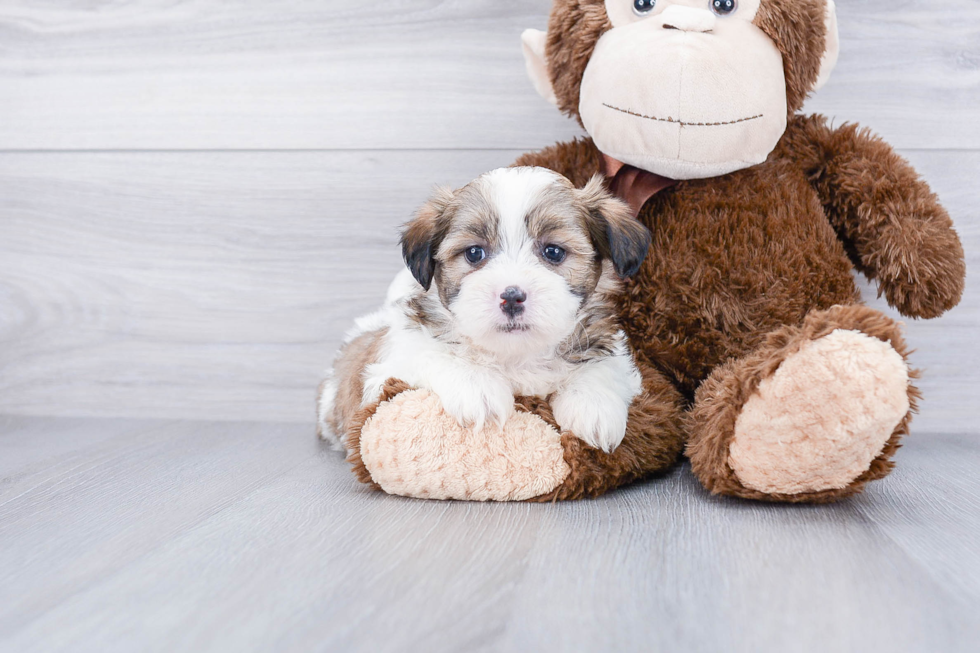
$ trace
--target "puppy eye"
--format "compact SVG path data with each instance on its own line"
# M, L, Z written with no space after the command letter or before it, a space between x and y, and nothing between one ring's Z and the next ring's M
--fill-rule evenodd
M544 257L549 261L556 264L562 263L566 257L566 251L561 247L554 245L549 245L544 248L543 253Z
M633 5L633 10L636 15L642 16L647 14L656 7L657 0L634 0Z
M737 0L710 0L712 11L716 14L722 16L726 16L735 12L737 8Z
M464 251L464 257L469 263L474 265L479 263L487 257L484 248L477 246L473 246Z

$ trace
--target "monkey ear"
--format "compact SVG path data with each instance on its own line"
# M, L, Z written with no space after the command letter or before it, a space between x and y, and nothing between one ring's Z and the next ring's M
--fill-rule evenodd
M533 29L527 29L522 34L522 47L528 74L536 89L541 96L553 105L558 106L558 100L553 88L548 70L546 59L546 51L547 33Z
M826 45L821 61L821 65L818 77L813 90L819 90L827 83L838 60L840 47L838 24L835 0L826 0Z
M622 278L633 277L639 270L648 253L652 239L650 231L634 217L632 209L625 203L611 195L604 186L604 178L597 173L579 193L588 213L587 222L590 235L601 257L611 261L618 275Z
M406 265L420 285L427 291L430 289L435 272L437 251L448 230L449 221L448 212L449 206L454 197L453 191L440 187L421 209L417 213L414 219L404 227L400 241L403 257Z

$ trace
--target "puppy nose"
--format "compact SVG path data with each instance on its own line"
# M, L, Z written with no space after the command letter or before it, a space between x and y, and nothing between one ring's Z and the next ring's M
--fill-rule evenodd
M716 18L710 10L678 5L672 5L664 10L662 14L663 28L668 29L675 29L687 32L711 32L715 26Z
M527 297L526 293L521 289L515 286L510 286L500 295L501 301L501 310L510 317L512 318L523 313L524 309L523 303Z

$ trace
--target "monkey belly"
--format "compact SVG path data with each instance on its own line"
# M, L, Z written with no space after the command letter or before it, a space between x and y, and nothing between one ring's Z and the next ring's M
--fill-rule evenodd
M623 324L639 354L674 378L682 392L689 397L716 366L733 357L740 357L759 346L767 334L786 324L800 324L810 311L861 302L852 272L853 266L828 220L816 194L801 171L790 162L770 161L757 167L709 180L686 182L648 202L639 217L653 232L653 246L641 271L629 285L622 304Z

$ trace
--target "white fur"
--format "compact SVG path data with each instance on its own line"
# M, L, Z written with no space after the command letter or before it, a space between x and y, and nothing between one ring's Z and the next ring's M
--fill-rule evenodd
M342 434L336 433L330 424L329 417L333 412L338 388L332 370L328 374L328 379L322 388L322 392L318 399L318 424L320 437L331 444L332 448L343 451L346 447Z
M621 332L615 352L607 358L576 365L563 359L559 348L577 327L580 302L563 278L538 259L523 220L539 193L557 180L555 174L539 169L504 169L483 176L500 219L503 247L484 267L464 277L457 296L447 309L438 302L439 315L453 325L451 335L440 337L410 320L407 307L412 296L426 292L405 269L392 283L384 308L359 320L347 339L368 331L389 328L380 348L379 360L366 368L363 405L376 400L388 378L398 378L414 387L427 389L438 395L446 411L464 425L480 429L488 425L502 426L514 411L514 396L552 397L557 422L592 446L611 452L619 445L625 434L628 407L641 390L641 380ZM522 287L528 295L521 321L528 330L505 333L498 328L509 321L500 309L500 294L510 285ZM428 293L439 296L435 282Z
M556 421L565 429L571 431L588 444L610 453L616 449L622 441L626 431L629 406L642 389L642 379L626 347L624 334L620 334L620 342L613 356L589 363L574 371L551 401Z

